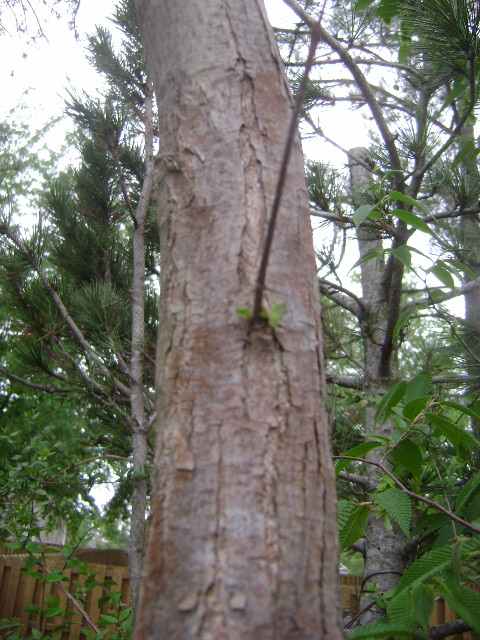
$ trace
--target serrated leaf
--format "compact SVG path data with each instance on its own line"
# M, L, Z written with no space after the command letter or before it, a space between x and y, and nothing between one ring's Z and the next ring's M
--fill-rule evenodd
M398 524L408 538L410 532L412 513L411 499L407 494L396 488L391 488L375 494L374 497L375 502Z
M405 381L401 381L393 386L383 397L379 404L376 414L376 422L384 422L389 416L392 410L402 399L407 389L407 385Z
M460 584L455 575L451 574L443 582L440 590L451 609L478 633L480 633L480 593L472 590Z
M387 602L387 616L390 622L399 626L412 629L414 625L414 610L412 600L412 594L410 590L406 590L395 598L392 599Z
M433 549L414 561L406 570L402 576L393 592L393 597L397 597L401 592L408 588L415 588L424 583L430 578L442 572L451 564L453 556L452 545L445 545L445 546Z
M396 624L385 622L377 622L375 623L369 624L356 628L348 636L349 640L360 640L381 639L383 638L388 639L400 637L404 637L411 638L412 634L411 628L407 628Z
M339 529L339 539L341 547L345 550L350 548L353 543L363 536L369 513L368 507L364 505L360 506L350 503L348 504L353 504L354 509L346 508L341 515L341 519L342 525Z
M390 456L395 465L401 465L411 473L415 478L419 478L421 474L423 465L423 458L421 450L416 443L409 439L402 439L399 443L391 452Z
M480 472L475 473L464 486L458 494L455 503L455 510L457 513L461 513L471 498L480 488Z
M432 235L432 231L430 228L423 220L413 213L403 209L395 209L392 214L394 215L407 224L412 227L427 234Z
M435 601L435 597L432 590L424 585L420 585L412 591L412 599L415 612L415 619L426 632L429 628L431 615Z

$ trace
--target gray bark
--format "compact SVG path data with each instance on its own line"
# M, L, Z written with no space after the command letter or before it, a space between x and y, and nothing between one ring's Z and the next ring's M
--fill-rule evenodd
M252 328L235 314L238 307L252 307L255 281L292 106L263 4L255 0L137 0L137 8L160 110L161 168L158 213L161 242L161 291L158 372L158 418L152 520L135 638L201 638L205 640L341 639L337 623L337 560L334 485L323 400L324 378L315 267L300 144L296 139L267 275L267 304L286 302L288 311L275 331L263 324Z
M145 221L151 195L153 179L153 88L146 97L145 110L145 176L140 199L135 212L133 243L133 272L131 296L132 311L131 359L130 366L131 388L130 400L132 423L132 454L133 476L132 510L129 543L129 571L132 609L137 610L138 600L143 567L143 558L145 546L145 526L147 502L147 487L146 468L148 448L147 437L149 425L145 415L144 371L143 360L145 332L144 328L145 318L144 308L145 302Z
M390 298L383 285L386 267L382 256L361 264L362 304L365 312L360 321L364 345L364 390L367 397L371 399L386 391L393 381L391 377L385 377L385 371L389 371L392 377L392 365L384 362L384 346L388 339L390 304ZM365 537L365 555L364 576L365 586L370 587L374 582L382 593L391 589L396 583L405 566L404 554L405 538L397 527L386 529L383 519L371 514L368 520ZM350 171L353 203L357 207L366 203L366 192L371 176L368 170L368 151L364 148L350 149ZM382 248L382 241L379 230L370 225L368 221L358 227L358 243L360 256L363 257L371 251ZM387 437L392 435L393 425L388 420L382 425L376 424L375 417L376 407L370 403L365 409L364 418L365 432L376 433ZM377 471L374 466L366 466L366 479L375 487ZM366 457L371 461L385 464L378 450L374 450ZM369 609L362 617L363 625L376 617L377 613L374 609ZM362 599L361 609L369 603L370 598L367 596Z

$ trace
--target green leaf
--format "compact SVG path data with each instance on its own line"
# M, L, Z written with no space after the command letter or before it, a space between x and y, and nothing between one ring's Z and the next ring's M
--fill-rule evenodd
M421 474L423 466L423 456L420 448L416 443L409 439L402 439L396 447L391 452L390 457L395 465L401 465L411 473L415 478L419 478Z
M432 589L424 585L420 585L412 591L412 599L415 612L415 619L425 631L428 631L430 624L430 619L435 601L435 597Z
M458 494L455 503L455 511L460 514L463 510L472 496L479 490L480 486L480 471L471 477Z
M367 8L372 4L373 4L374 0L356 0L354 7L354 11L359 11L363 10Z
M429 226L420 218L411 212L401 209L397 209L393 211L393 215L394 215L407 224L412 227L427 234L432 235L432 232Z
M268 321L270 326L275 329L279 326L287 310L287 305L284 303L273 303L268 313Z
M424 398L420 398L411 401L404 406L403 411L403 415L407 420L412 421L423 411L430 401L430 397L426 397Z
M412 259L410 249L407 245L402 245L392 249L390 251L405 267L408 271L411 267L411 263Z
M351 268L350 271L356 267L362 264L377 258L382 258L384 254L384 250L381 248L376 248L369 251L358 260L354 264Z
M408 195L397 191L393 191L389 193L387 197L391 200L405 204L409 206L419 208L425 211L426 207L424 205Z
M480 421L480 414L476 411L466 406L456 402L447 400L449 401L443 401L442 404L443 406L447 406L455 409L461 413L468 416Z
M457 577L450 573L441 585L440 590L451 609L478 633L480 633L480 593L472 590L460 584Z
M453 556L452 546L448 544L444 546L433 549L414 561L407 569L402 576L393 592L393 597L397 597L401 593L408 588L415 588L424 583L430 578L442 572L451 564Z
M479 447L479 443L475 437L470 433L466 431L459 425L452 422L444 416L429 413L425 416L431 424L435 427L435 433L443 435L444 437L456 447L463 447L467 449L471 448L475 449Z
M381 0L376 12L378 16L382 19L388 24L391 22L392 18L398 15L400 9L399 0Z
M65 577L62 572L58 570L54 570L54 571L49 572L46 577L46 582L50 583L54 583L61 582L65 580Z
M345 500L341 500L338 504L338 512L339 538L342 549L349 549L354 542L363 536L369 513L369 508L365 505L360 506Z
M61 616L64 614L64 610L62 607L58 606L54 606L47 608L47 609L45 613L46 618L51 618L59 616Z
M408 538L410 532L412 513L411 499L407 494L396 488L391 488L375 494L374 499L377 504L386 511L390 518L398 524Z
M376 421L383 423L388 418L391 413L393 408L402 400L407 388L407 384L405 381L401 381L393 386L383 397L377 409L376 416Z
M435 275L445 286L451 289L455 287L455 283L451 274L444 262L439 260L429 271Z
M252 317L253 313L251 309L244 307L240 307L236 309L236 313L239 317L248 319L249 321Z
M412 594L410 590L406 590L397 597L387 601L387 616L390 622L411 630L414 625L414 609L412 599Z
M348 636L349 640L353 640L388 639L400 637L412 638L412 631L410 627L405 627L393 623L383 622L376 622L374 623L358 627L351 632Z
M378 442L366 441L355 446L345 452L342 453L342 455L353 457L364 457L366 453L377 447L383 446L383 443ZM336 473L338 473L349 466L353 462L346 460L339 460L336 464Z
M406 403L428 396L432 390L432 383L430 375L424 372L418 374L408 382L405 394L405 399Z
M355 226L358 226L365 222L375 210L375 206L369 205L362 205L353 213L352 217L353 223L354 221Z
M102 614L100 617L99 622L103 625L116 624L118 623L118 619L116 616L108 614Z

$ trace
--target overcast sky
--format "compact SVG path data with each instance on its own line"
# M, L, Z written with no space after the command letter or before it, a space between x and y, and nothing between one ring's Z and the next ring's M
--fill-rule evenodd
M96 24L107 24L114 5L113 0L81 0L77 20L78 40L68 25L68 19L64 17L59 19L50 17L48 13L39 16L45 26L46 39L41 39L29 44L26 37L17 35L12 26L11 33L0 36L0 79L2 90L2 97L0 101L0 117L4 117L8 110L22 103L27 107L26 119L34 127L41 127L50 117L62 114L64 101L68 89L86 91L94 95L101 82L99 77L89 65L85 55L86 35L93 32ZM322 113L321 124L340 145L348 147L366 144L366 125L359 114L350 112L346 107L336 105L335 114ZM266 0L267 11L274 25L291 25L295 16L282 0ZM306 142L304 146L308 156L324 160L333 160L337 165L345 162L342 154L323 144ZM57 127L55 133L50 135L49 141L53 147L59 147L64 139L65 125Z

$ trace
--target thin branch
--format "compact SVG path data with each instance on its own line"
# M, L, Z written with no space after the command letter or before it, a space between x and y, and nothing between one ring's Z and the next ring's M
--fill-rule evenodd
M357 376L340 376L333 373L326 372L328 373L326 375L327 383L334 384L342 387L347 388L359 390L363 390L364 386L364 382L362 377Z
M14 374L10 372L6 369L4 367L0 367L0 371L3 375L12 380L18 383L28 387L35 390L40 391L51 394L67 394L70 392L68 390L59 388L59 387L34 383L28 380Z
M359 310L362 314L367 312L364 304L362 300L355 294L351 291L341 286L331 282L323 279L319 279L320 284L325 287L331 288L340 292L353 299L358 306Z
M442 513L455 522L475 533L480 534L480 528L468 522L447 509L437 502L423 496L415 493L410 490L391 472L383 465L380 463L362 458L347 456L333 456L333 459L341 459L359 462L377 467L393 481L397 486L401 490L412 498L429 506Z
M320 23L315 26L321 38L326 44L339 55L357 83L357 84L369 107L388 152L391 166L391 169L395 171L394 178L395 186L401 190L403 179L403 175L401 163L394 139L390 131L382 111L370 86L366 78L346 48L341 45L339 41L326 31Z
M285 4L291 8L301 20L313 30L317 26L317 21L309 15L299 3L295 0L283 0Z
M411 302L404 306L404 311L418 307L432 306L438 304L439 304L463 295L479 287L480 285L480 276L475 279L467 283L463 286L455 289L447 293L438 294L434 297L428 295L420 300Z
M100 630L95 624L81 604L65 587L62 582L57 582L60 588L68 599L70 600L72 604L78 611L95 633L99 635Z
M429 640L442 640L442 639L452 635L462 634L472 630L472 628L462 620L460 619L440 625L434 627L429 630L429 634L428 636Z
M366 477L359 474L349 473L344 471L338 472L338 477L346 481L363 486L367 491L375 491L377 488L377 484Z
M360 319L361 313L357 306L350 301L348 297L339 293L335 293L329 288L320 284L319 286L320 292L334 302L334 303L348 311L358 319Z
M252 327L254 323L261 322L262 303L265 286L267 269L275 230L276 223L285 184L288 166L293 145L294 138L297 131L297 124L300 113L302 109L305 91L308 79L318 42L318 33L312 32L309 51L302 80L296 98L293 111L290 122L273 203L260 265L257 276L255 290L252 317L250 327ZM294 0L287 0L293 2L297 4Z

